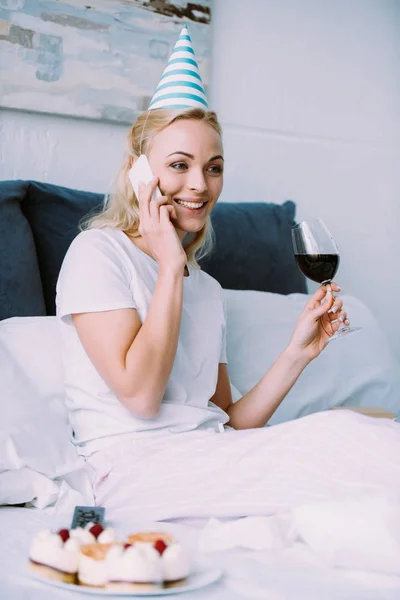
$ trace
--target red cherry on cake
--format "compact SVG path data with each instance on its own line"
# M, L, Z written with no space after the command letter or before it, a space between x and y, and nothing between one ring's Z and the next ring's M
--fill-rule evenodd
M161 556L167 547L167 545L163 540L159 539L154 543L154 548L158 551Z
M94 524L89 530L90 533L97 539L104 530L103 526L100 524Z
M68 530L66 529L62 529L58 531L58 534L64 543L69 539L70 535Z
M133 545L129 543L125 543L124 545L124 549L126 549L132 546Z

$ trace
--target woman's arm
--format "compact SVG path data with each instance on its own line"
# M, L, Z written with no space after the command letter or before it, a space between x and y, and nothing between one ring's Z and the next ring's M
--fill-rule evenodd
M228 373L226 365L219 365L219 376L215 396L210 400L228 413L230 417L229 425L236 429L242 429L262 427L266 424L292 387L306 366L325 348L329 338L338 328L341 320L348 323L346 314L342 309L342 301L338 298L334 299L331 293L321 286L306 305L299 319L291 340L287 348L278 358L255 387L234 404L232 403ZM335 285L331 285L335 292L340 289ZM323 298L327 299L321 304Z
M139 196L140 220L139 232L149 251L158 264L158 276L148 313L142 325L135 309L120 309L95 313L86 313L74 314L72 318L83 347L99 373L123 404L138 417L149 419L157 417L173 365L177 349L182 309L184 268L186 264L186 256L180 240L170 220L170 216L176 216L172 206L167 206L168 199L164 196L155 200L150 200L159 180L155 179L145 187L141 183Z
M230 417L229 425L236 429L245 429L263 427L271 417L296 381L308 362L299 356L293 355L288 347L279 357L255 387L235 403L230 402L224 409ZM219 405L217 397L213 402ZM226 377L228 377L226 365L225 365ZM225 375L221 376L225 379Z
M87 354L99 373L121 402L136 416L146 419L154 418L158 413L174 362L178 341L182 307L183 273L178 274L171 271L159 275L147 317L142 325L135 309L123 309L94 313L74 314L72 318L81 342Z
M229 425L236 429L245 429L263 427L268 421L292 387L307 363L297 360L295 356L291 356L289 348L282 353L256 386L234 404L232 400L227 364L220 364L216 391L211 401L225 411L230 416Z

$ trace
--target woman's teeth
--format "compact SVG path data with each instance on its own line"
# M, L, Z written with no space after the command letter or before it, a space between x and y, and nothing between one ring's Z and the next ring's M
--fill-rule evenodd
M205 203L205 202L196 203L192 202L187 202L180 200L176 200L177 203L182 206L192 209L197 209L202 207Z

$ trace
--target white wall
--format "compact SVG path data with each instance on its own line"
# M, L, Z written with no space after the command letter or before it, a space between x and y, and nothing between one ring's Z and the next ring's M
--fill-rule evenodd
M117 125L55 116L2 110L0 114L0 179L30 179L62 185L89 191L104 192L108 190L111 180L119 165L124 147L124 137L128 127Z
M361 297L374 311L400 357L400 322L396 305L400 294L398 227L400 212L400 174L396 173L400 146L400 84L399 67L400 45L400 2L396 0L337 0L330 2L315 0L214 0L213 23L213 67L210 99L223 124L227 170L222 200L237 201L255 200L281 202L289 198L297 203L299 218L322 215L341 247L342 261L337 279L345 292ZM0 179L11 178L35 179L93 191L105 191L119 163L126 127L51 116L2 111L0 115Z
M249 0L245 3L240 0L218 0L213 14L214 34L212 91L211 102L223 124L227 164L226 183L222 199L281 201L292 198L297 204L298 219L321 215L331 230L341 249L341 265L336 279L346 293L358 296L374 311L400 357L400 321L397 308L400 295L399 261L400 173L399 163L400 149L400 4L397 0L337 0L330 2L315 0Z

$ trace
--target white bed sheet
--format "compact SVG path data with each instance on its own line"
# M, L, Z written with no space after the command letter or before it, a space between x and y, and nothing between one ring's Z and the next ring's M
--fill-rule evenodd
M121 533L131 532L138 528L155 527L173 532L187 547L196 563L222 568L225 574L219 582L209 587L176 597L198 600L237 600L245 598L261 598L265 600L348 600L397 600L400 596L400 578L354 571L329 568L324 565L300 543L289 549L274 552L262 551L233 550L201 556L197 551L200 532L206 521L202 519L152 524L125 519L123 524L117 521L112 523ZM0 600L36 600L87 599L87 595L65 592L30 580L26 567L29 544L35 532L44 527L58 528L69 524L71 515L50 515L36 509L4 508L0 509Z
M304 505L322 501L343 500L354 495L375 492L400 494L400 425L388 419L375 419L343 410L318 413L268 428L217 433L210 431L194 431L180 434L145 436L124 439L90 457L89 461L96 471L94 490L97 504L106 507L110 518L122 518L127 513L132 517L157 521L191 517L200 518L220 517L267 516L283 513Z

